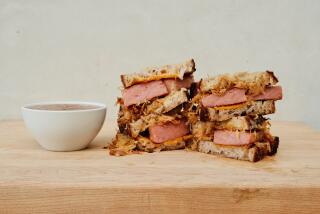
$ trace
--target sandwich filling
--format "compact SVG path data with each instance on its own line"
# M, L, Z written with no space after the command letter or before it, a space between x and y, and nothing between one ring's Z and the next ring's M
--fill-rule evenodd
M166 141L172 140L186 135L189 133L189 128L185 121L182 121L182 120L175 123L169 122L167 123L156 125L149 127L150 139L155 143L162 143Z
M169 79L152 81L144 83L137 84L129 87L123 90L122 93L124 106L128 107L128 106L140 104L150 100L156 97L160 97L179 90L183 88L189 89L194 80L192 74L191 76L187 76L182 79L183 80L177 79Z
M134 85L122 91L123 101L125 106L129 106L134 104L138 104L146 101L151 99L155 97L162 96L168 94L168 90L163 81L157 80L159 81L153 81L145 83Z

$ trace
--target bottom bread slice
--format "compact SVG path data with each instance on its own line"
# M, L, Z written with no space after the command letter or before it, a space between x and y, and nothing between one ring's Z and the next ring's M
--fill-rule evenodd
M198 144L198 151L203 153L219 155L224 157L247 161L254 162L258 161L269 155L274 155L277 151L277 150L279 143L279 139L278 137L274 137L274 141L272 142L258 142L251 144L243 146L218 145L213 143L212 141L200 141Z

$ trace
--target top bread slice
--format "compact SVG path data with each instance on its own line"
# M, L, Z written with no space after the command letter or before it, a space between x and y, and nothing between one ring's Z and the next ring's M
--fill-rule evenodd
M263 92L266 86L270 86L275 85L278 81L273 72L269 71L263 72L255 72L251 73L247 72L240 72L232 74L224 74L209 78L201 80L199 86L200 92L203 93L213 92L216 94L224 94L228 90L232 88L239 88L246 89L248 94L257 95Z
M137 73L122 75L121 76L121 80L124 87L126 88L139 83L147 82L156 80L172 78L176 78L183 79L183 76L190 74L191 74L196 70L195 65L194 59L190 59L183 63L174 65L168 65L157 67L148 68L141 72Z

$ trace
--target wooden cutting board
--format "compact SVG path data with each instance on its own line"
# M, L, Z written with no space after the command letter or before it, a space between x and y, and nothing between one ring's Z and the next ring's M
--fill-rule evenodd
M273 122L272 129L274 134L280 136L280 146L277 155L256 163L238 161L194 152L176 151L118 157L109 156L107 150L102 148L110 142L115 132L115 124L109 121L88 149L75 152L51 152L42 150L26 129L22 121L9 121L0 123L0 213L153 213L249 213L253 212L306 213L320 213L320 134L302 123L284 122Z

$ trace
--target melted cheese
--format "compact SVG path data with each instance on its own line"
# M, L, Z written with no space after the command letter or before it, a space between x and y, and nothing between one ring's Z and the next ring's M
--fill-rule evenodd
M212 107L216 110L225 110L234 109L247 105L247 102L238 104L224 106Z
M171 145L175 145L181 142L192 138L192 135L184 135L186 136L179 137L175 139L164 142L163 144L167 146Z

